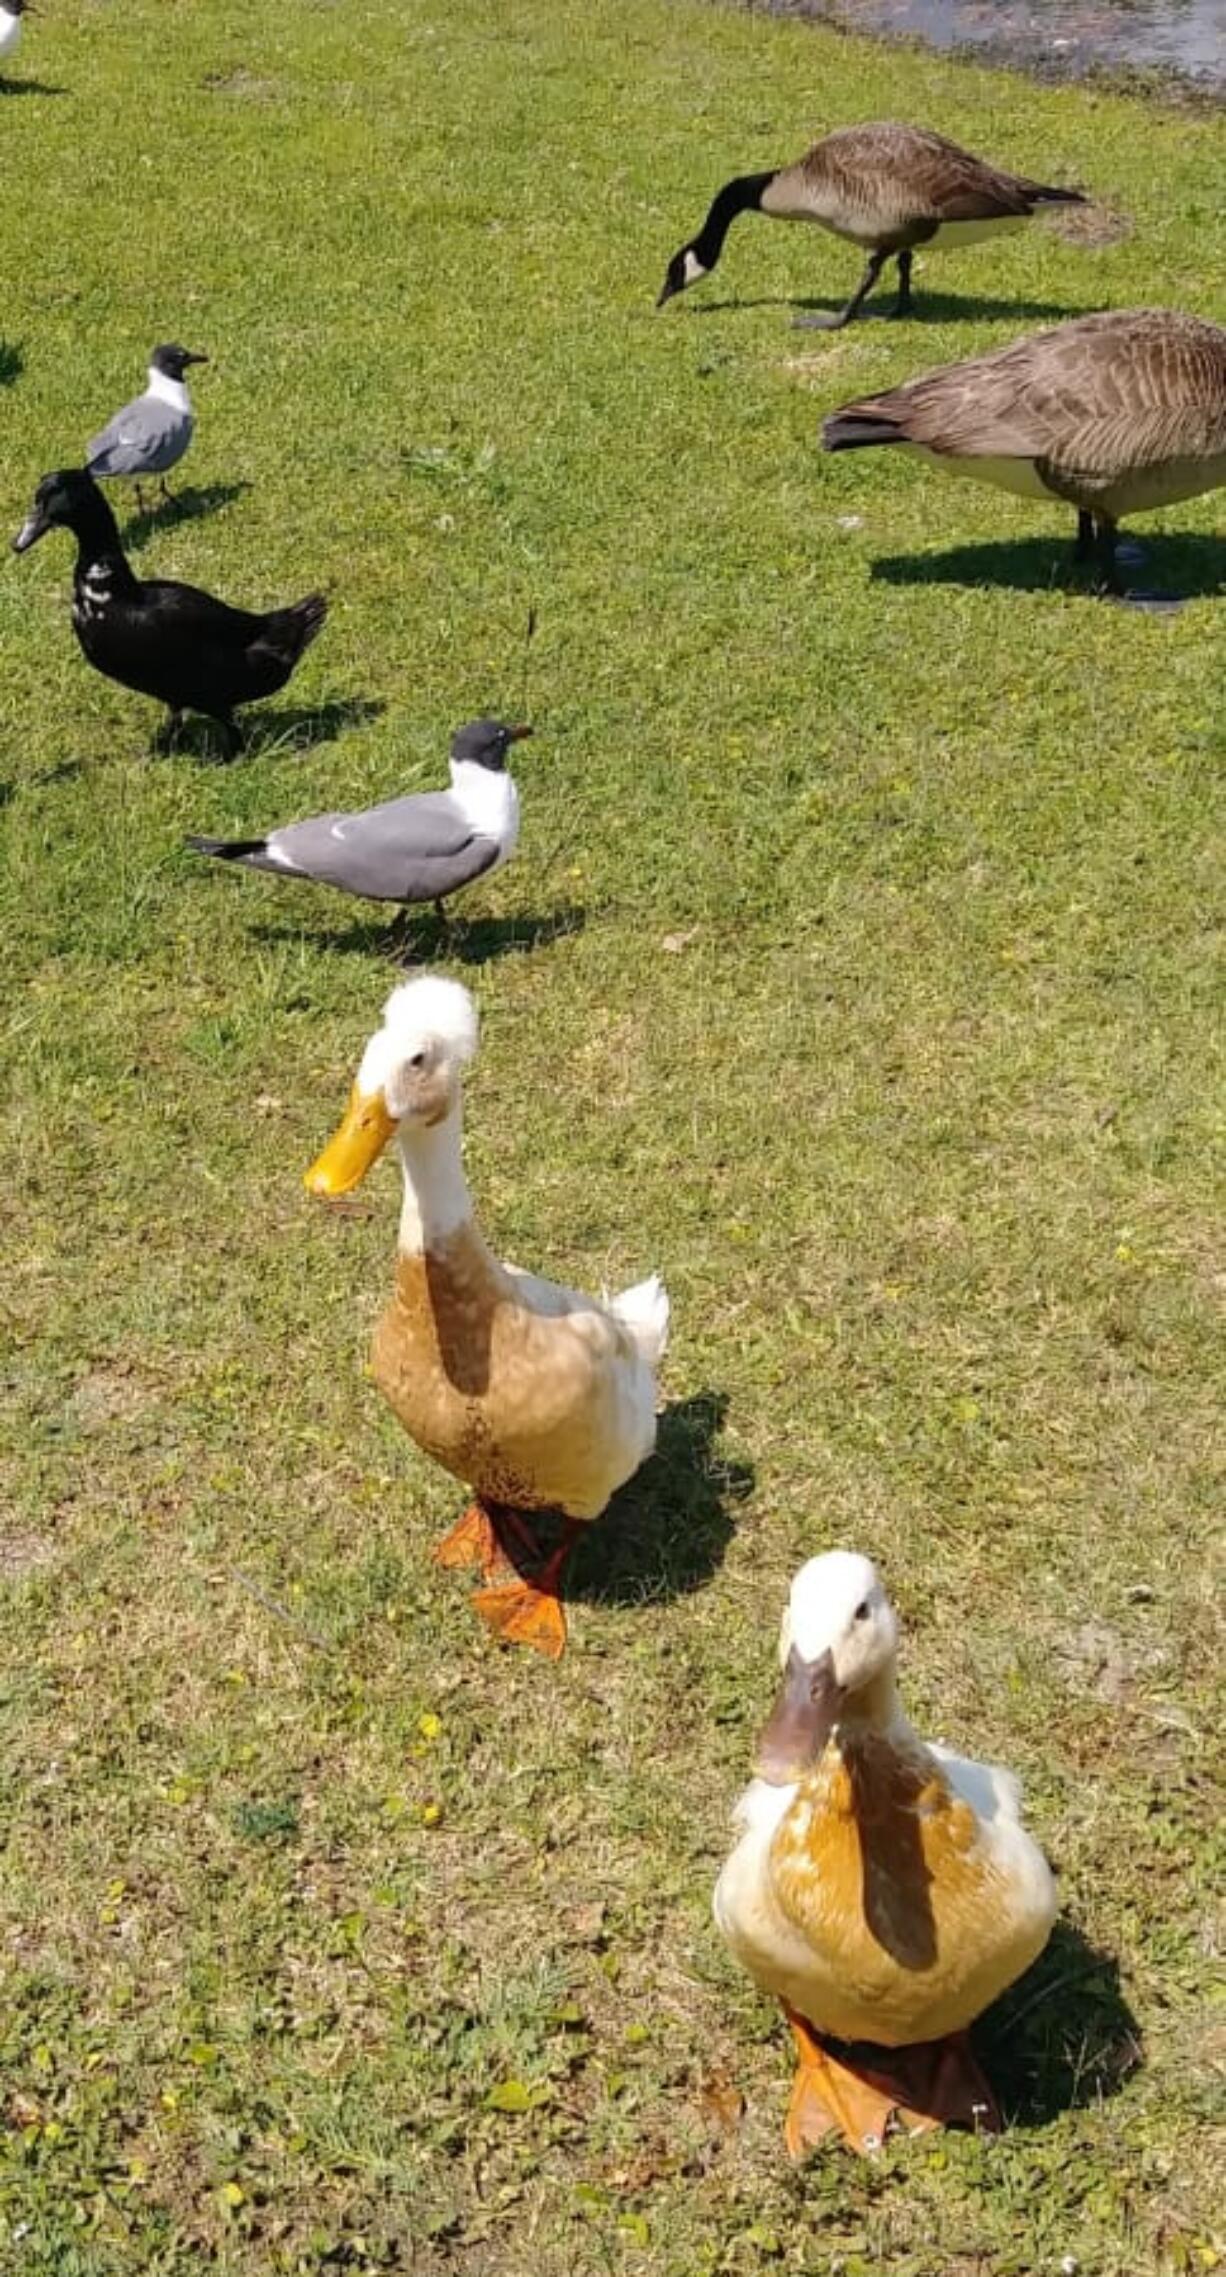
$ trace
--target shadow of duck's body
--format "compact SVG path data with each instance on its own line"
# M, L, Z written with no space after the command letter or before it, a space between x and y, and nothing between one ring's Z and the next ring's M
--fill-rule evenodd
M174 729L185 711L195 711L220 723L232 747L238 736L234 709L273 694L286 684L301 656L323 624L328 604L321 594L264 614L237 609L196 588L179 582L137 579L127 560L110 507L87 472L69 470L43 478L31 513L13 545L22 552L55 527L69 527L78 542L73 584L72 623L84 656L102 674L167 706Z

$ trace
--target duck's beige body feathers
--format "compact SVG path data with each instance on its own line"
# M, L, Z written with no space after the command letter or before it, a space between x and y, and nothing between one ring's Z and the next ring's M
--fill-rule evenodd
M394 1295L376 1330L372 1353L374 1378L404 1427L423 1450L480 1496L524 1510L559 1510L576 1519L594 1519L654 1446L656 1398L650 1339L596 1300L499 1264L471 1220L429 1238L419 1251L398 1251Z
M1189 314L1147 309L1091 315L964 362L939 368L891 390L844 406L825 422L824 439L830 450L901 442L957 472L1031 495L1045 495L1111 521L1211 491L1226 482L1226 331Z
M836 1732L815 1769L794 1786L781 1788L756 1779L741 1798L735 1821L741 1837L723 1869L714 1898L717 1921L735 1955L763 1989L782 1998L820 2033L897 2048L962 2031L1030 1964L1045 1944L1055 1915L1055 1887L1043 1856L1019 1822L1019 1788L1009 1775L926 1746L899 1714L885 1731L855 1725Z

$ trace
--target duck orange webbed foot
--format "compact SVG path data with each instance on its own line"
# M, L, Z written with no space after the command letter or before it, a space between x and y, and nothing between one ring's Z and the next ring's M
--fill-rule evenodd
M501 1551L491 1514L481 1502L474 1499L454 1526L431 1550L432 1560L445 1568L459 1568L477 1565L487 1577L501 1561Z
M555 1660L562 1656L566 1640L565 1616L558 1597L520 1577L509 1583L482 1589L474 1595L472 1602L480 1617L503 1642L524 1644Z
M532 1580L521 1571L516 1549L523 1555L523 1527L519 1526L520 1541L501 1540L502 1553L515 1568L514 1579L477 1591L472 1602L479 1615L503 1642L524 1644L552 1659L561 1658L566 1642L566 1622L559 1594L563 1574L579 1529L567 1523L562 1542ZM495 1519L496 1534L502 1524L502 1512Z
M798 2065L784 2131L789 2154L797 2160L834 2130L859 2155L874 2156L891 2130L920 2134L945 2124L961 2124L980 2132L998 2132L1001 2122L995 2100L964 2033L902 2049L842 2050L837 2054L785 2004L797 2046Z

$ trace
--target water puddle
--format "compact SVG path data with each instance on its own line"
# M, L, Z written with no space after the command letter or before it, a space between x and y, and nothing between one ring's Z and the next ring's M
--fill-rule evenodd
M1076 77L1096 72L1164 75L1205 97L1226 96L1226 0L754 0L766 13L810 16L851 29L920 40L939 49L966 49L996 63L1019 65L1047 77Z

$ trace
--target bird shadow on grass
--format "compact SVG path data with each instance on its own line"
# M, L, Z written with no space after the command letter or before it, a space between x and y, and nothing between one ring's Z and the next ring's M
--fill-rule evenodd
M63 85L43 82L35 79L7 79L0 75L0 101L17 96L33 96L56 97L68 94L70 90Z
M248 715L244 730L242 756L253 757L265 755L274 749L287 752L307 749L318 743L330 741L347 728L364 725L382 716L387 708L381 699L351 697L332 699L313 706L275 708L264 707Z
M880 557L871 566L872 579L896 585L950 584L971 587L995 587L1025 591L1066 590L1093 599L1091 567L1074 562L1071 543L1032 538L957 546L940 552ZM1121 561L1127 582L1141 592L1153 592L1174 602L1226 592L1226 543L1209 535L1158 537L1146 543L1143 570Z
M218 764L234 764L278 752L284 754L304 751L337 737L344 729L366 723L382 715L386 708L381 700L354 697L332 699L315 706L267 708L239 715L241 736L240 748L231 755L224 749L218 725L202 715L188 715L169 745L163 723L152 739L151 750L158 755L194 756Z
M1116 2093L1144 2059L1141 2030L1121 1990L1116 1958L1092 1945L1070 1921L1059 1919L1044 1953L1012 1990L993 2006L976 2030L976 2046L1009 2120L1032 2126L1047 2124L1065 2111L1097 2103Z
M1090 313L1099 305L1017 298L1011 299L933 292L917 287L912 308L906 318L893 318L888 283L880 301L873 301L859 311L846 330L874 320L896 322L900 325L1005 320L1029 321L1066 320ZM695 317L765 308L789 309L807 314L837 314L846 303L847 293L842 298L786 296L730 297L691 303L687 313Z
M7 386L13 384L21 374L24 368L24 359L20 346L5 342L0 344L0 386Z
M140 510L126 523L123 542L129 551L139 551L150 538L159 531L185 522L204 518L222 509L252 487L246 479L232 482L188 487L159 502L156 506Z
M56 765L40 774L29 778L28 788L41 790L77 780L87 772L87 762L78 757L61 760Z
M582 1533L564 1589L566 1598L616 1608L632 1608L693 1593L704 1586L721 1566L735 1529L734 1509L751 1495L755 1478L751 1467L718 1451L728 1406L727 1394L708 1390L669 1405L659 1417L656 1453L615 1497L606 1516Z
M544 915L521 913L509 916L467 920L459 917L442 926L431 910L417 912L407 935L395 924L358 922L327 939L328 953L357 954L390 961L398 970L409 972L443 961L476 966L511 953L528 951L584 929L587 913L581 906L563 905ZM269 942L302 941L301 927L265 924L252 927L255 936Z

